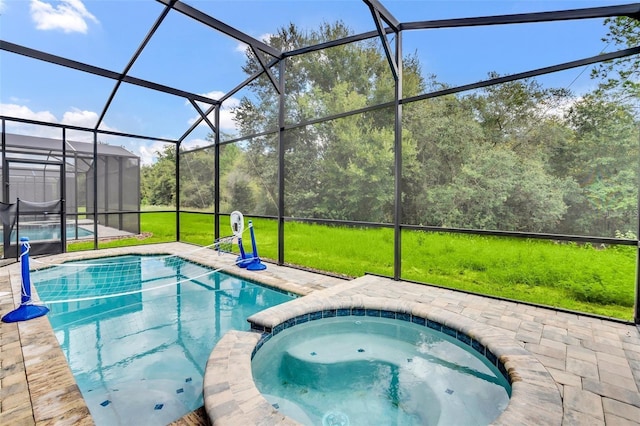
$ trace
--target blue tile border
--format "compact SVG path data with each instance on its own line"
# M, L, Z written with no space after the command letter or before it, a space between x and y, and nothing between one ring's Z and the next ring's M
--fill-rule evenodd
M309 314L305 314L295 318L295 325L296 325L308 322L309 320ZM316 319L318 319L317 317Z
M457 339L462 342L466 344L467 346L471 346L471 341L472 339L467 335L463 333L458 332L457 335Z
M498 362L498 360L495 354L493 354L490 350L486 350L486 357L490 362L491 363L497 366Z
M411 320L411 315L406 313L396 313L396 319L405 321L410 322Z
M512 383L509 375L504 365L495 354L478 341L463 332L451 327L430 319L406 313L378 309L358 308L340 308L336 309L327 309L299 315L289 319L271 328L251 323L251 330L262 334L258 343L252 351L251 358L253 358L255 354L270 338L287 329L306 322L327 318L353 316L357 317L366 316L400 320L428 328L444 334L471 348L480 355L485 358L493 365L497 367L500 372L511 385Z
M436 330L440 332L442 331L442 325L439 323L435 321L427 319L427 326L432 329Z
M397 313L390 311L383 310L381 311L380 312L380 316L384 318L392 319L396 319L396 317Z
M487 356L485 354L485 346L483 345L479 342L474 339L473 339L471 343L471 345L473 348L474 349L483 356Z
M422 317L412 315L411 322L421 326L425 326L426 324L426 319Z
M326 310L322 311L322 317L324 318L335 317L337 314L337 310L335 309L329 309L331 310Z
M457 330L454 329L445 325L442 325L442 331L443 333L452 337L455 338L457 337Z

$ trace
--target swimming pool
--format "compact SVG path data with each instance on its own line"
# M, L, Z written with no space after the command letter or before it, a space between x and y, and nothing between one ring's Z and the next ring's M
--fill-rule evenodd
M20 237L29 237L30 241L55 240L60 240L60 223L41 223L39 224L20 224L19 229L19 233ZM76 228L77 230L77 238L84 238L95 235L92 231L79 226L77 227L73 224L66 224L66 239L76 239ZM11 241L16 242L17 233L14 229L11 233Z
M122 273L135 279L139 291L123 296L52 304L49 319L74 376L97 425L150 425L167 424L202 406L202 378L207 358L218 340L229 329L248 329L246 318L258 311L291 300L296 297L222 273L207 274L211 269L174 257L129 255L81 262L84 267L66 273L64 280L70 288L90 284L93 279L99 280L106 270L126 264ZM48 300L47 288L53 289L52 281L60 282L60 266L32 272L32 282L42 300ZM182 281L188 276L201 277L194 281L164 286L169 283Z
M303 324L292 323L272 337L257 350L251 364L256 386L273 406L284 414L306 425L391 424L414 425L446 425L450 424L487 425L497 418L508 406L511 387L504 374L482 354L458 338L424 325L382 317L379 310L370 312L378 316L366 316L363 308L361 316L353 316L351 310L342 310L344 315L336 317L338 310L333 310L333 317L321 318L302 317Z

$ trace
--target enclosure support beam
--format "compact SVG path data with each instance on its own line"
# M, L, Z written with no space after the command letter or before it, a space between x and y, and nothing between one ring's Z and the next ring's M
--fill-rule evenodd
M280 94L280 90L279 83L275 78L275 77L271 71L270 68L262 54L262 53L253 46L251 46L251 50L253 51L254 55L258 61L272 83L276 91Z
M283 52L283 58L297 56L308 53L322 50L370 39L380 36L377 31L370 31L368 32L349 36L335 40L332 40L314 45L302 47L291 51ZM385 34L391 33L395 32L390 28L385 28Z
M395 86L395 105L394 154L395 163L394 174L395 183L394 194L394 280L400 280L402 276L402 230L401 226L402 220L402 105L401 103L403 87L402 70L402 32L396 32L396 55L395 59L398 66L398 75Z
M395 33L399 32L400 28L400 23L386 7L378 0L363 0L371 9L376 11L393 30Z
M397 36L399 36L400 24L398 20L377 0L363 0L369 7L372 14L377 31L380 38L395 81L398 82L399 78L399 60L392 53L387 34L382 21L386 22ZM396 41L397 48L399 45Z
M482 88L543 75L580 67L584 67L593 64L630 56L640 54L640 46L639 46L593 56L581 59L532 70L503 76L478 82L436 91L403 99L402 102L404 104L423 100Z
M176 241L180 242L180 150L181 142L176 143L175 160L175 189L176 226Z
M394 79L397 82L399 78L398 65L396 59L394 57L388 40L386 34L379 11L377 9L370 5L371 12L386 55L388 63L389 63ZM396 36L400 33L396 32Z
M220 238L220 160L220 135L219 131L215 131L214 136L214 210L214 241ZM220 105L215 107L214 121L216 129L220 129Z
M636 261L636 266L635 289L634 312L634 323L640 327L640 242L636 241L637 252Z
M94 246L94 250L98 249L98 184L98 134L94 129L93 134L93 165L94 163L93 172L93 216Z
M180 1L170 0L156 0L166 5L173 3L172 8L177 11L207 26L223 33L239 41L273 56L280 58L281 52L274 48L216 19L204 13L199 10Z
M119 187L118 194L118 208L119 212L117 216L118 218L118 229L123 229L124 216L122 212L123 210L123 203L124 205L123 194L124 192L122 188L125 188L124 173L124 169L122 160L118 160L118 183Z
M66 243L67 238L66 225L67 221L66 210L66 158L67 154L66 149L67 143L66 134L66 130L64 127L62 130L62 161L60 167L61 185L60 183L61 199L61 235L62 253L66 253ZM77 233L77 227L76 230Z
M182 136L177 141L181 142L198 127L203 120L202 118L198 118L200 119L196 119L194 123L192 124L188 130L184 132ZM217 105L221 105L220 104L216 104L210 106L205 113L205 116L207 116L212 112L213 112Z
M2 170L2 202L7 203L9 202L8 172L8 168L6 166L6 123L5 119L2 119L2 130L1 139L2 157L0 166ZM4 232L7 233L6 229Z
M217 133L217 126L212 123L211 122L208 117L208 113L203 112L201 108L199 107L195 101L191 100L190 101L190 102L194 108L198 113L204 121L205 121L212 131L212 132ZM182 138L179 142L179 143L182 142ZM218 108L213 107L216 109Z
M99 76L116 80L121 80L124 82L154 90L184 98L197 100L209 104L215 104L219 101L197 94L188 92L164 85L133 77L98 67L47 53L15 44L0 39L0 50L11 52L24 56L88 73Z
M479 26L547 22L567 20L602 18L620 16L636 16L640 14L640 4L634 4L576 9L570 10L530 13L462 18L438 20L409 22L400 24L400 30L416 30L421 29L444 28Z
M633 319L634 323L638 326L640 331L640 239L639 241L640 236L636 235L636 266L635 270L636 274L635 281L634 314ZM636 181L638 190L637 207L636 211L637 212L637 223L638 227L636 229L640 229L640 176L637 183ZM637 160L638 160L638 167L640 167L640 155ZM640 136L637 144L640 146Z
M285 156L285 75L286 65L283 59L279 65L279 84L280 88L279 95L279 113L278 117L279 129L278 154L278 265L284 264L285 258L284 235L284 219L285 197L285 170L284 168Z
M21 123L40 125L56 128L65 128L68 130L77 130L85 132L97 132L98 134L118 136L142 140L146 140L156 142L161 142L176 143L176 140L153 136L149 136L112 131L65 124L46 122L17 117L12 117L0 115L0 119L4 119L12 122Z
M95 129L99 128L118 90L122 83L123 79L128 73L150 40L166 17L170 10L172 5L175 0L173 0L170 4L165 7L163 11L154 24L141 44L133 55L118 79L109 97L104 106L101 114L95 125Z

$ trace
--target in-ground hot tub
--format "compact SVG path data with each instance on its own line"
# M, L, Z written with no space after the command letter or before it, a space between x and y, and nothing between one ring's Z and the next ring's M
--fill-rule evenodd
M252 332L230 331L220 340L210 355L205 372L203 391L206 411L212 423L221 426L243 424L259 424L300 425L303 417L291 417L298 415L284 413L279 401L271 402L273 394L259 392L254 380L252 358L258 362L260 352L286 330L314 323L320 324L331 318L346 317L354 322L388 318L426 330L433 329L446 335L445 339L481 356L482 366L471 366L475 371L485 374L486 362L497 367L499 374L490 366L492 377L486 374L485 381L504 378L510 383L511 395L505 410L490 423L496 425L530 424L561 425L563 416L562 400L555 382L542 364L520 344L502 330L450 311L423 303L395 298L363 296L337 297L334 291L317 296L307 296L266 310L249 317ZM448 399L462 390L454 383L455 388L433 381L428 383L431 390L418 389L409 400L423 391L420 403L427 404L422 398L435 395L436 399ZM325 409L319 424L357 424L337 409ZM422 414L428 421L437 417L442 424L460 423L456 412L446 411L440 405L440 414ZM449 369L461 376L471 372L462 367L454 367L454 359L435 356L441 360L430 369ZM377 357L378 368L367 370L365 376L384 369L390 373L396 368L384 363L393 355L388 352ZM299 357L308 365L320 352L307 346ZM314 347L329 348L330 337L315 337L310 340ZM352 359L368 350L361 344L356 344L357 348L344 349ZM393 383L393 374L389 374L379 387L387 390L397 388ZM369 347L371 353L378 350L391 351L385 343L382 348ZM425 354L419 351L408 358L416 360ZM281 367L272 359L271 368L275 370ZM411 392L415 390L409 383L404 388ZM297 403L291 403L294 411L301 406ZM415 370L408 370L418 377L421 373ZM431 344L430 338L425 338L425 346ZM398 403L406 403L405 399L397 398ZM337 386L338 381L325 386ZM282 400L283 406L291 402ZM326 393L335 392L329 388Z
M374 309L334 309L303 315L276 327L278 332L263 343L253 356L252 369L257 388L272 406L288 417L307 425L391 424L414 425L446 425L450 424L487 425L496 419L508 405L511 388L506 372L496 357L481 344L467 336L439 323L408 315Z

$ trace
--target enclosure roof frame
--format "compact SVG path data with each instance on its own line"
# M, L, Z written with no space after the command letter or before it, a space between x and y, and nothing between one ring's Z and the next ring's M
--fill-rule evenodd
M281 58L282 52L263 42L215 18L214 18L195 8L178 0L155 0L193 19L202 23L254 48L277 58Z
M621 5L532 13L499 15L479 17L421 21L400 23L379 0L362 0L370 9L376 25L376 30L350 36L286 52L282 52L217 19L179 0L155 0L165 6L140 45L134 53L121 73L23 46L0 39L0 50L2 50L117 81L105 104L101 114L93 130L106 134L126 135L120 132L111 132L98 129L114 97L122 82L177 96L189 101L193 104L197 101L210 105L204 115L211 113L226 100L266 73L276 89L280 89L270 69L285 58L365 40L380 37L394 78L397 78L397 65L393 60L386 35L397 31L510 24L543 22L623 16L640 19L640 3ZM220 98L215 99L169 86L134 77L128 74L133 65L164 20L170 10L174 10L248 45L261 64L261 69L250 76ZM204 120L202 111L197 108L199 117L178 139L170 141L179 145ZM261 54L266 54L274 57L268 61ZM167 140L162 138L144 137L142 139ZM387 23L389 27L382 28L381 21ZM5 117L17 121L22 121L13 117Z
M573 9L569 10L501 15L478 17L435 20L419 21L400 23L400 30L414 30L443 28L500 25L545 22L549 22L567 20L575 20L614 17L617 16L627 16L636 19L640 19L640 3L633 3L633 4Z
M110 70L41 51L23 46L0 39L0 50L7 51L56 65L74 69L91 74L127 83L177 96L186 99L191 99L203 102L209 104L215 104L219 101L201 95L182 90L176 88L123 74Z

